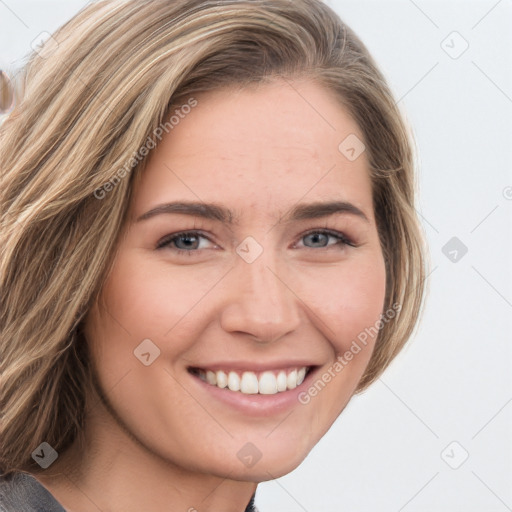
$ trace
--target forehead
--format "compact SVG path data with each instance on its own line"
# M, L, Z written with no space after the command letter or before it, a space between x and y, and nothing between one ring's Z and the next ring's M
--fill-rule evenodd
M181 199L229 204L242 216L244 210L257 210L262 214L281 214L290 206L303 198L309 200L348 200L360 207L371 208L371 184L364 150L357 156L363 146L363 136L357 124L331 92L316 83L304 81L298 82L278 81L244 89L223 89L194 96L197 106L179 112L173 111L175 123L154 150L134 194L133 210L135 215L159 202ZM357 158L353 158L355 152L347 152L350 146L354 146Z

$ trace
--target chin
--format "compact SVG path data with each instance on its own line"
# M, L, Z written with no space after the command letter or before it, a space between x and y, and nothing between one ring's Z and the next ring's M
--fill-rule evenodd
M217 474L222 467L222 477L240 481L262 482L281 477L295 470L304 460L310 452L313 446L304 446L304 438L299 442L290 435L284 443L281 438L275 442L271 442L267 439L261 438L252 442L245 440L241 443L236 442L235 457L226 457L226 453L232 452L232 448L226 448L220 459L216 457L218 462L215 466Z
M248 481L257 483L274 480L290 473L296 469L303 461L307 455L306 453L301 457L297 457L297 454L283 454L283 456L272 457L263 462L263 458L251 468L243 467L240 465L235 465L235 467L230 467L221 473L215 471L220 477L238 481Z

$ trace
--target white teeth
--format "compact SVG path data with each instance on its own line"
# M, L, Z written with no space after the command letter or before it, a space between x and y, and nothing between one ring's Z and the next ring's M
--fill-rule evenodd
M287 381L286 376L286 372L282 370L277 374L277 391L286 391Z
M297 386L299 386L304 380L306 373L306 368L300 368L297 374Z
M223 388L227 387L228 383L228 379L226 373L222 371L218 371L217 373L216 371L216 380L217 380L216 384L219 388Z
M258 394L258 379L255 374L256 373L250 372L244 372L242 376L240 388L241 392L247 394Z
M278 392L285 391L287 388L287 379L286 372L281 370L278 374L277 379L277 390Z
M277 380L275 374L269 371L267 371L262 373L259 379L259 394L276 394L278 390L277 389Z
M249 371L242 372L241 377L239 373L232 371L227 372L220 370L215 372L211 370L197 370L196 373L201 379L211 385L214 385L220 388L227 388L232 391L239 391L245 394L263 394L270 395L285 391L294 389L304 381L307 371L307 366L301 368L292 370L288 373L284 370L276 371L264 371L258 377L255 372Z
M297 370L294 369L293 371L288 374L287 379L287 385L288 389L294 389L297 385Z
M228 373L228 388L232 391L239 391L240 389L240 379L237 373L232 371Z

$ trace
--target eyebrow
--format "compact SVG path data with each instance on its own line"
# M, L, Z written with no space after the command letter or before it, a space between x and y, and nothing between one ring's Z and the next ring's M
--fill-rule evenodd
M138 217L135 222L143 221L158 215L167 214L183 214L222 222L229 225L238 224L239 221L232 211L214 203L194 202L172 202L158 205ZM351 203L344 201L329 201L327 202L315 202L298 205L292 208L290 212L280 219L280 223L284 223L308 219L320 218L336 214L348 214L356 216L369 223L370 222L366 214L360 209Z

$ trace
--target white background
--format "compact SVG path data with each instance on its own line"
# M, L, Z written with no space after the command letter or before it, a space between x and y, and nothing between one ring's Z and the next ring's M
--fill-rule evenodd
M510 0L460 1L332 1L328 2L364 41L383 71L415 133L419 160L419 211L431 251L430 287L422 322L407 347L386 372L368 391L354 398L330 430L298 469L281 479L259 484L256 502L262 512L459 512L505 512L512 509L512 258L511 243L512 223L512 4ZM85 0L49 1L0 0L0 67L13 72L21 66L32 42L42 32L52 32L86 4ZM458 249L457 261L451 261L441 250L455 236L469 249L464 256ZM458 57L465 40L470 47Z

